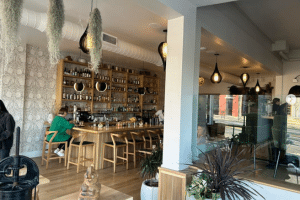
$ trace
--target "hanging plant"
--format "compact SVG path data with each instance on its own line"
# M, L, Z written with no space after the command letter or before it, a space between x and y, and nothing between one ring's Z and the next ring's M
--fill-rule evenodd
M88 30L88 34L87 45L89 49L91 58L91 63L94 71L96 72L98 71L98 67L101 62L102 58L102 21L101 17L100 12L96 7L91 13L89 21Z
M47 26L46 31L48 39L48 47L50 63L53 64L57 64L60 58L59 44L62 37L62 30L64 23L65 18L64 11L64 7L63 0L50 0L49 3L49 7L47 15L48 17L47 22Z
M0 3L1 26L2 44L2 46L4 49L5 54L6 58L6 65L10 59L13 49L18 46L19 42L17 35L20 22L23 4L23 0L1 0Z

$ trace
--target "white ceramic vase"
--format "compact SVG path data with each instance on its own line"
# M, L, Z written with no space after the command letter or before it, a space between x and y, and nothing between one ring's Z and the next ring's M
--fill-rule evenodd
M150 182L150 180L146 180L142 183L141 190L141 200L157 200L158 198L158 187L154 187L146 185L147 182Z

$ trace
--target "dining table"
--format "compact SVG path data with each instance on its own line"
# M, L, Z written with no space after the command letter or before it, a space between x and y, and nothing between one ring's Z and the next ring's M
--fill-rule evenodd
M159 129L160 131L163 127L163 125L153 125L133 126L129 126L121 127L113 126L98 128L98 126L88 125L84 125L86 126L74 126L72 130L71 134L79 134L77 133L84 134L88 134L88 136L93 136L91 137L87 137L87 139L91 140L95 143L96 147L95 170L99 170L97 169L102 169L102 159L100 159L100 156L102 152L102 146L104 142L112 142L110 134L113 133L122 133L126 132L128 133L132 131L142 131Z

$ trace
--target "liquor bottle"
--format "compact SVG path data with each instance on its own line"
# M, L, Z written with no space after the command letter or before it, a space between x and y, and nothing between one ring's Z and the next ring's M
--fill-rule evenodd
M67 83L64 77L63 84L64 85L68 84Z
M66 98L66 94L64 89L62 97L64 100Z
M78 75L77 68L75 68L74 72L74 76L77 76Z
M64 74L67 74L67 68L65 66L64 70Z

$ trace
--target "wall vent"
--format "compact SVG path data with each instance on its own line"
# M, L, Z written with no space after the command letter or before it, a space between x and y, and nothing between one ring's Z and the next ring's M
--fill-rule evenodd
M103 41L104 41L110 44L111 45L117 46L117 37L115 37L106 33L103 33Z

